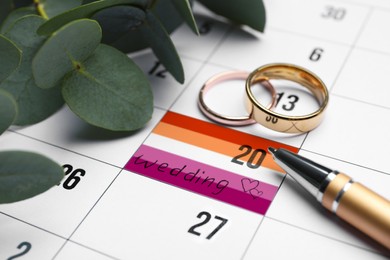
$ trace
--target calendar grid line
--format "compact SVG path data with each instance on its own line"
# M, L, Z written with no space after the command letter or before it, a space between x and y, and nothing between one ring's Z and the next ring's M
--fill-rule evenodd
M346 47L350 47L351 45L350 43L346 43L334 40L311 35L309 34L298 32L282 28L280 28L273 26L271 26L267 29L272 30L278 32L300 37L309 39L316 40L323 42L337 45Z
M82 224L84 221L95 207L102 198L106 192L107 192L118 177L123 171L123 168L114 178L102 193L95 202L92 206L88 211L86 214L78 224L70 235L67 239L68 240L72 237L77 230Z
M353 51L355 48L357 42L367 23L367 22L371 15L374 9L370 8L365 18L364 17L364 21L359 29L359 30L355 37L354 41L353 41L347 54L341 65L339 70L334 79L333 82L332 86L330 86L329 91L331 93L342 72Z
M206 64L209 65L221 68L228 70L237 70L237 67L235 67L227 65L217 63L217 62L210 61ZM199 86L199 90L200 88L202 86Z
M265 214L263 218L262 218L260 222L257 226L255 231L250 241L245 249L245 250L242 255L241 260L244 260L246 255L247 254L249 249L253 243L253 242L258 231L264 220L267 216L267 214ZM282 180L279 186L278 187L275 197L279 195L278 194L285 181L287 177L287 175L284 175ZM272 207L272 203L275 201L272 201L270 207Z
M60 247L57 251L53 256L51 259L52 260L54 260L61 251L66 245L68 241L67 239L64 239L64 241Z
M241 258L239 259L244 260L247 253L254 240L255 237L258 232L259 229L263 222L265 218L265 215L260 221L252 235L250 241L249 240L248 244L243 252Z
M13 133L42 143L71 153L93 160L116 168L120 169L124 168L122 166L118 166L108 162L95 158L79 152L74 151L46 141L40 139L29 135L27 134L21 133L17 131L11 130L7 130Z
M118 177L121 173L124 170L122 169L115 177L107 187L102 193L85 215L77 225L69 236L69 237L66 238L66 242L67 242L71 239L74 234L83 223L84 221L92 211L101 199ZM65 245L59 249L56 255L58 255Z
M17 221L35 228L40 230L44 232L52 235L62 239L66 240L66 237L62 236L44 228L38 226L34 224L30 223L29 222L16 217L6 213L2 211L0 211L0 215L1 214L7 217L8 217Z
M343 160L339 158L334 157L324 154L319 153L311 150L302 148L301 150L304 151L308 152L324 157L341 162L352 165L362 168L372 171L374 171L378 173L386 175L390 175L390 173L376 169L372 168L359 164L354 163L346 160Z
M368 52L379 54L387 56L390 56L390 52L389 52L378 50L371 48L356 46L355 45L355 49L360 50L362 50ZM390 16L390 11L389 14Z
M387 2L387 4L383 4L373 3L372 2L368 3L357 2L356 0L327 0L337 3L344 3L353 5L357 6L366 7L373 7L383 9L381 10L386 9L390 11L390 6Z
M71 240L67 240L66 243L72 243L77 244L77 245L87 249L95 252L101 255L103 255L110 258L114 260L124 260L120 258L117 258L113 256L101 251L96 249L75 241ZM56 253L56 255L52 260L56 259L60 251Z
M370 102L365 101L360 99L350 97L340 94L335 93L331 93L332 96L340 97L341 98L352 101L362 104L368 105L374 107L387 110L390 110L390 107Z
M204 63L205 60L200 58L197 58L193 56L189 55L185 53L183 53L182 55L181 53L181 58L184 59L195 61L200 63ZM199 36L197 37L201 37L203 36ZM185 84L188 85L190 84Z
M302 147L304 144L306 140L310 133L310 132L306 133L305 132L305 136L301 143L299 147L299 151L297 152L301 151Z

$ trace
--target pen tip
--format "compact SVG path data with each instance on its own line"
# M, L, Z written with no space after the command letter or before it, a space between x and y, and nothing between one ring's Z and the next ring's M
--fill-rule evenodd
M274 154L276 151L276 149L272 147L268 147L268 151L272 154Z

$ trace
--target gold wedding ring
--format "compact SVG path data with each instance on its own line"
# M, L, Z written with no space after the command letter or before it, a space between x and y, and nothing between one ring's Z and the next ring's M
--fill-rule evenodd
M273 130L286 133L301 133L310 131L319 125L323 119L324 113L328 103L329 96L327 88L320 78L313 73L301 67L295 65L282 63L275 63L260 67L251 73L246 80L246 95L247 93L246 108L248 113L252 115L252 118L262 125ZM319 109L312 113L301 116L289 116L278 113L265 107L259 103L252 92L251 86L255 83L263 80L268 81L273 79L286 80L295 82L307 88L315 97L319 104Z
M224 81L237 79L246 80L249 75L249 72L241 71L226 71L213 76L205 82L201 89L199 93L198 100L198 105L202 113L212 120L222 124L234 126L242 126L257 123L252 117L251 112L247 115L237 116L230 116L226 115L216 112L209 107L205 102L204 97L209 90L218 84ZM259 83L268 90L271 95L272 99L268 107L270 109L275 105L276 101L276 92L272 85L268 81L262 80L256 80L252 83Z

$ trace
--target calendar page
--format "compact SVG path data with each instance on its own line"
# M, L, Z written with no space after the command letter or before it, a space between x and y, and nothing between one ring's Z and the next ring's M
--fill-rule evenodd
M148 50L130 55L149 77L154 93L154 116L143 129L130 133L113 133L89 126L77 117L66 107L39 124L7 131L0 139L0 150L21 149L42 153L63 165L66 174L61 183L41 195L19 202L0 205L0 259L97 259L101 260L122 259L389 259L390 253L323 208L276 165L267 151L268 146L288 149L329 167L346 173L385 197L390 198L390 169L387 148L390 144L390 89L388 77L390 73L390 2L385 0L265 0L267 23L264 34L210 18L208 11L197 4L194 8L201 35L196 37L185 24L171 35L183 62L186 78L184 85L177 83ZM217 73L232 70L252 71L263 65L276 62L291 63L304 67L318 75L325 83L331 95L323 122L315 130L299 135L283 134L269 130L258 124L242 127L229 127L211 121L201 113L197 105L198 93L204 82ZM244 80L219 84L207 94L207 102L218 111L234 115L244 113ZM312 95L289 88L287 84L275 85L278 95L277 109L285 114L304 113L313 107Z

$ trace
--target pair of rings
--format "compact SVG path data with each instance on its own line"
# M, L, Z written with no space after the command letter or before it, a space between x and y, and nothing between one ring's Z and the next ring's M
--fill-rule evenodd
M319 125L323 119L324 113L328 103L329 97L327 88L320 78L305 68L291 64L279 63L263 65L251 73L240 71L229 71L218 74L206 81L199 92L198 103L200 110L208 117L216 122L228 125L238 126L252 124L256 122L268 128L279 132L290 133L302 133L310 131ZM276 103L276 92L269 80L287 80L295 82L306 88L311 92L318 102L319 106L318 110L306 115L300 116L289 116L278 113L272 110ZM205 94L213 87L219 83L230 79L246 79L245 87L246 93L246 104L247 116L229 116L218 113L213 110L205 103L204 98ZM252 91L252 87L255 83L259 83L267 89L271 94L272 98L272 102L267 106L262 105L256 98Z

